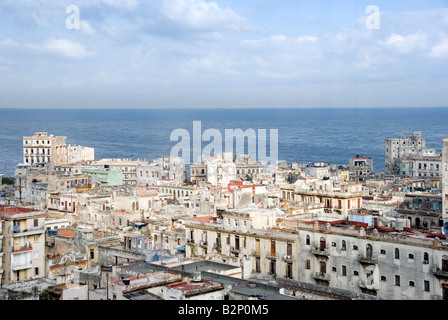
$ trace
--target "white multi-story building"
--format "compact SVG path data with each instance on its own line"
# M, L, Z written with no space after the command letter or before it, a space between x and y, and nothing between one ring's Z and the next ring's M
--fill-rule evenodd
M441 177L442 170L441 169L442 158L439 156L408 156L409 164L409 175L412 177Z
M94 149L89 147L70 145L66 145L66 136L55 136L52 134L49 135L45 132L38 132L33 136L23 136L23 163L31 165L44 165L52 162L55 165L61 165L69 163L74 163L94 160Z
M92 161L95 159L94 156L94 148L87 147L83 146L73 145L68 145L67 148L67 163L71 164L81 162Z
M167 181L168 179L171 183L175 183L182 184L186 179L185 160L179 157L160 157L149 164L145 163L139 164L137 168L137 184L142 185L146 185L151 186L158 185L162 184L162 181Z
M33 136L23 136L23 163L33 165L41 165L52 162L56 165L68 162L67 161L67 157L66 136L59 136L49 135L45 132L38 132Z

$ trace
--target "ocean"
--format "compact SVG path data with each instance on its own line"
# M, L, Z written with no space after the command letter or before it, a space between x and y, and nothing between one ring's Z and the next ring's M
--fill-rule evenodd
M428 147L435 148L440 153L443 138L448 138L448 108L380 108L358 109L354 108L338 109L276 109L271 109L0 109L0 173L11 178L14 174L15 165L22 163L22 136L31 136L36 132L44 132L67 137L66 144L81 145L95 148L95 158L125 158L153 160L161 156L169 156L171 149L177 142L170 141L171 132L176 129L187 129L192 135L193 121L201 121L202 131L210 128L217 129L224 135L225 129L266 129L269 135L269 129L278 129L278 158L289 163L328 162L332 164L347 164L351 155L361 155L373 158L374 171L384 171L384 146L386 137L407 136L414 131L421 131ZM203 146L209 143L204 141Z

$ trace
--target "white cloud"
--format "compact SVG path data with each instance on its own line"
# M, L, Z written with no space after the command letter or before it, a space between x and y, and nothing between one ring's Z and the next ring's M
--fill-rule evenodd
M448 38L444 38L440 43L432 47L431 52L430 50L429 56L432 58L448 58Z
M387 47L395 49L401 53L411 53L417 50L421 50L427 48L427 37L425 33L421 32L417 32L408 35L404 35L393 33L385 40L379 42Z
M83 20L81 20L80 24L80 28L83 33L90 34L95 34L97 32L95 28L94 28L90 25L89 21Z
M138 6L139 2L136 0L102 0L102 2L113 7L121 9L126 9L131 10Z
M7 39L0 41L0 46L10 47L14 47L18 45L18 43L8 38Z
M235 31L239 31L248 27L247 21L229 8L220 8L216 2L212 2L208 3L201 0L164 0L162 5L161 12L165 17L184 26L195 29L212 29L216 28Z
M313 43L317 41L318 38L313 36L302 36L295 39L295 40L299 42L306 41L313 42Z
M71 40L67 39L60 39L50 38L43 43L43 48L53 53L61 55L72 58L81 58L87 56L87 50L80 44Z

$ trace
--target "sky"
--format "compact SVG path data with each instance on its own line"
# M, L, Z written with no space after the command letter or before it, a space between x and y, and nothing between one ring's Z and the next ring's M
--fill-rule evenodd
M448 106L448 0L387 0L317 0L313 1L291 0L220 0L216 1L194 0L61 0L0 0L0 108L272 108L407 107ZM372 4L376 10L368 10Z

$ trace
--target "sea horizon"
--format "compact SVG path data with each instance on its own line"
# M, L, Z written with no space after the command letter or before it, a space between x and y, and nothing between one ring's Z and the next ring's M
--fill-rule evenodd
M332 164L347 164L352 155L363 155L373 158L375 172L384 171L384 138L396 136L408 136L414 131L421 131L428 148L434 148L441 153L441 139L448 137L448 107L407 107L337 108L329 107L325 108L194 108L7 108L1 108L0 150L3 155L0 160L0 173L12 178L16 164L22 163L22 137L32 135L36 132L46 132L67 137L67 144L81 145L95 148L95 158L124 158L153 160L161 156L169 156L171 148L177 143L170 141L170 135L173 130L181 128L192 132L193 121L201 121L202 131L214 127L222 132L226 129L278 129L278 158L289 163L328 162Z

